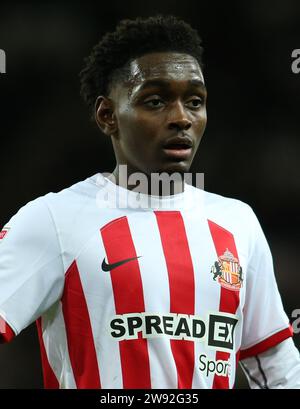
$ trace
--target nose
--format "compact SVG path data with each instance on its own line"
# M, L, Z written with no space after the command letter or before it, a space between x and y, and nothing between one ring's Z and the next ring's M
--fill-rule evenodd
M173 106L168 119L168 129L175 129L179 131L185 130L185 131L189 129L191 127L192 123L189 119L185 110L181 103L178 102Z

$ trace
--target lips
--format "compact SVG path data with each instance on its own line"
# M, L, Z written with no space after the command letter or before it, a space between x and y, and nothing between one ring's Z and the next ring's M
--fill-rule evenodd
M175 144L170 144L164 147L164 149L180 150L181 149L190 149L188 148L192 147L187 144L177 144L173 143Z
M168 149L173 147L178 148L178 147L183 149L190 148L192 147L193 143L192 144L192 140L189 136L185 135L182 135L184 136L178 136L170 138L165 142L164 147L164 148L168 148Z
M174 137L167 140L163 147L163 150L166 155L166 156L177 159L188 159L192 152L192 148L193 144L191 138L187 136L184 136L180 137Z

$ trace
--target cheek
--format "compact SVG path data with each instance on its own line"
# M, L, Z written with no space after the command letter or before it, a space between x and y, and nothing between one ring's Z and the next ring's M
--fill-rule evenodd
M120 138L125 140L123 142L132 144L137 145L143 145L148 142L153 142L156 138L159 133L159 129L158 122L148 115L142 114L125 113L119 116L119 120Z
M199 117L196 124L195 128L197 129L197 133L199 136L200 137L202 136L206 127L207 119L207 115L206 110L204 110Z

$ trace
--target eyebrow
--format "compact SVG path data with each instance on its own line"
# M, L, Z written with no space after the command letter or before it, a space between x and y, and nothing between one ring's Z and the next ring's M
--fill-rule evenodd
M160 79L155 79L151 80L147 80L139 87L138 92L145 90L145 89L154 87L169 88L170 86L170 82L166 80ZM206 87L203 81L199 79L190 79L192 80L188 80L189 85L196 86L197 86L203 89L204 90L206 90Z

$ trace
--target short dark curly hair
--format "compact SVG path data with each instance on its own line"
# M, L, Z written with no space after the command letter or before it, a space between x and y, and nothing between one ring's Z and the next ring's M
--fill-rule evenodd
M85 60L85 66L79 74L81 82L81 94L93 114L96 99L100 95L107 95L112 84L117 80L123 79L128 76L128 69L130 61L148 53L168 51L171 52L181 52L193 56L198 62L201 68L203 68L202 56L203 50L201 43L201 39L196 30L192 28L189 24L174 16L170 15L166 16L158 15L143 19L139 17L134 20L123 20L119 22L114 32L108 32L103 37L94 47L91 54Z

